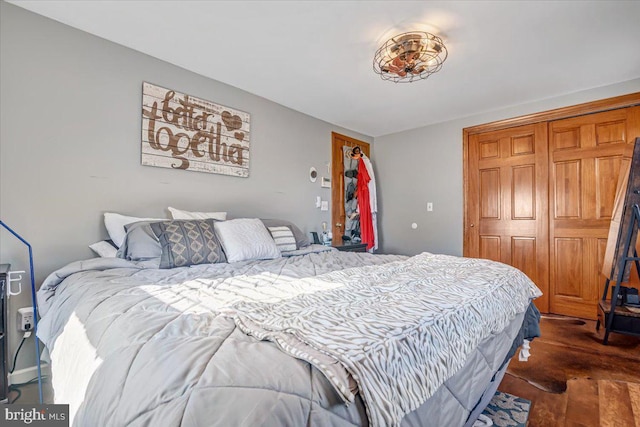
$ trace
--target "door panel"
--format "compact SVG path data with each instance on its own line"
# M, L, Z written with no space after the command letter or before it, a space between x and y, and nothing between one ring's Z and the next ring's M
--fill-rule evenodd
M486 141L480 142L480 159L489 159L494 158L494 159L499 157L499 141L495 140Z
M555 179L552 184L555 191L555 212L554 219L577 218L581 217L582 204L581 193L581 160L574 160L576 161L559 162L553 165L555 174Z
M581 297L581 284L583 265L583 239L577 238L555 238L555 252L557 254L557 261L555 264L556 294L570 297Z
M500 262L501 260L501 249L500 251L501 242L500 236L480 236L480 257Z
M512 207L511 219L527 219L531 220L535 219L535 167L531 165L512 167L512 189L511 193Z
M575 128L563 129L559 128L554 131L554 137L551 143L554 150L558 150L576 148L580 147L580 138L579 129Z
M599 293L605 278L600 274L609 226L614 206L617 183L623 155L636 135L640 135L638 108L634 107L549 122L550 218L550 308L552 313L595 319Z
M617 186L617 182L622 161L622 156L609 156L596 158L596 177L597 181L596 190L596 218L601 219L606 219L610 220L612 216Z
M500 219L500 169L488 169L480 171L480 184L481 218L486 219Z
M515 137L511 139L511 153L513 156L517 155L530 154L534 154L535 148L534 140L532 135L527 135L525 136Z
M600 123L596 124L595 128L596 144L599 145L613 143L626 143L626 120L616 120L618 121Z
M533 280L545 294L535 302L541 311L548 312L548 188L547 126L546 122L504 130L470 135L468 141L467 177L468 181L466 198L467 204L465 256L478 257L499 261L519 268Z
M536 239L528 237L512 237L511 242L511 249L512 265L522 271L536 283L538 280L538 276L536 262Z

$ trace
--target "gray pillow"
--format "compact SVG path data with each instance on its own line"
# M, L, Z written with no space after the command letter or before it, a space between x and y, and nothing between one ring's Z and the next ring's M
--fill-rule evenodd
M143 261L155 259L160 259L162 252L162 248L158 239L152 230L148 220L125 225L126 234L123 242L117 253L116 257L134 261Z
M161 246L160 268L171 268L210 263L223 263L227 261L225 255L214 231L214 219L204 219L202 220L171 220L158 222L149 224L153 232L157 236Z
M285 220L275 219L261 219L261 220L267 228L272 227L286 226L291 229L295 238L296 242L297 249L300 249L309 246L311 243L306 235L294 224L290 222Z

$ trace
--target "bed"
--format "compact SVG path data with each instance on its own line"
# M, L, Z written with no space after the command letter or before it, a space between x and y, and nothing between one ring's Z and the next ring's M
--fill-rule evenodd
M530 302L541 293L525 275L512 267L490 261L424 253L413 257L344 252L318 245L311 245L268 260L208 263L172 268L161 268L159 259L98 258L75 262L49 275L37 295L41 318L38 335L50 352L55 403L69 403L73 426L252 426L256 425L279 426L470 426L494 392L510 358L523 340L536 336L536 310Z

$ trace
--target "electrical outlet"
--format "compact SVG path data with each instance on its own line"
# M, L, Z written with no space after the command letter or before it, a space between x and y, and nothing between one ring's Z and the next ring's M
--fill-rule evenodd
M17 326L20 331L31 331L34 327L34 311L32 307L26 307L18 309L18 317Z

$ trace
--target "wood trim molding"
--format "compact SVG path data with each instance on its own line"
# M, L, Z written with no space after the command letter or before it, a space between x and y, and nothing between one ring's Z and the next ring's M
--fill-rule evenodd
M504 129L522 125L526 125L541 122L567 118L633 106L640 105L640 92L636 92L630 94L574 105L512 118L497 121L469 127L463 129L463 137L466 142L468 135Z
M467 194L469 194L468 169L468 164L469 156L468 152L469 148L469 133L467 129L463 129L463 225L462 223L463 231L463 257L470 257L469 249L470 239L468 228L469 220Z

